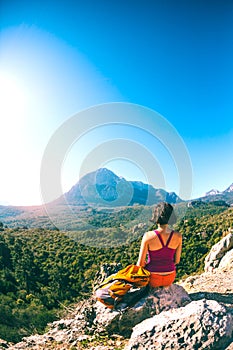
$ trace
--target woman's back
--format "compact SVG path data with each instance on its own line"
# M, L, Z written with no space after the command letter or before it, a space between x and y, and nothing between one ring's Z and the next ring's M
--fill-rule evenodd
M170 231L169 225L173 225L176 220L172 205L166 202L161 202L154 209L151 220L157 227L157 231L149 231L145 233L142 239L137 265L145 267L151 272L150 286L154 287L171 285L174 282L176 274L176 265L179 263L182 249L182 237L180 233L175 231Z
M162 243L162 241L164 245L167 246L172 249L176 249L179 245L180 243L181 235L179 232L173 231L164 232L159 230L155 230L157 231L149 231L146 233L148 245L148 249L151 250L158 250L162 248L163 247ZM172 237L170 237L171 232L173 232ZM169 239L169 243L168 241Z
M153 232L154 236L154 240L152 237L152 243L156 238L156 244L152 244L158 249L151 249L151 245L148 245L148 260L146 266L147 269L151 272L170 272L175 270L174 257L176 249L176 247L172 248L170 245L173 239L174 234L174 230L170 232L168 237L164 241L163 239L158 231ZM158 237L159 243L158 244L156 237L157 239ZM174 239L173 244L174 246L176 239L175 241Z

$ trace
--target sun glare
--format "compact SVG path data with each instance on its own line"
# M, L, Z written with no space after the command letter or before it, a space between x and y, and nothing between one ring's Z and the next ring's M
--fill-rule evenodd
M6 123L14 121L15 122L19 121L19 119L23 117L26 110L26 106L27 102L26 93L25 89L16 78L4 72L0 72L0 113L2 122Z
M20 190L23 188L27 188L28 184L25 184L26 180L25 174L21 171L18 171L17 176L17 181L15 181L16 175L16 169L21 169L26 166L25 162L26 153L24 148L25 132L25 125L27 121L28 103L26 90L20 80L12 75L2 71L0 71L0 127L1 135L0 139L1 157L2 167L6 170L1 172L0 197L0 201L8 202L11 204L15 202L14 198L11 203L11 194L19 198L20 198ZM20 184L16 185L18 180ZM27 193L25 189L23 193Z

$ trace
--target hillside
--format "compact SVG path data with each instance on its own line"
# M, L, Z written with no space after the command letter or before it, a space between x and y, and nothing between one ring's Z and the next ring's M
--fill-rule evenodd
M12 350L20 350L27 349L40 350L49 349L72 350L76 349L123 350L149 349L153 350L172 349L178 349L183 348L189 350L197 349L204 350L232 350L233 322L233 248L233 229L230 229L228 234L212 247L205 259L205 272L199 275L194 275L169 287L149 289L146 296L142 298L131 308L123 312L111 311L91 298L82 301L73 306L63 318L50 324L45 335L32 335L14 346L2 341L3 347ZM104 271L111 273L112 265L106 264L109 270L103 269L102 273L106 276Z
M17 228L13 229L1 227L0 238L0 249L1 253L0 268L0 282L1 302L0 311L3 316L0 321L0 337L9 341L19 341L21 337L36 332L43 332L46 323L53 320L70 304L89 296L92 290L92 283L101 264L112 262L119 263L124 266L137 261L141 237L149 225L141 220L141 225L136 226L130 225L138 213L139 208L132 207L118 212L112 212L110 216L103 211L97 211L91 218L96 222L91 222L92 228L85 231L63 232L38 228L31 229ZM206 204L204 208L188 208L184 217L177 222L176 229L183 233L184 243L181 261L177 273L177 280L193 273L203 271L205 256L214 244L227 234L232 227L233 221L233 208L217 207L212 204ZM182 211L182 207L178 208Z

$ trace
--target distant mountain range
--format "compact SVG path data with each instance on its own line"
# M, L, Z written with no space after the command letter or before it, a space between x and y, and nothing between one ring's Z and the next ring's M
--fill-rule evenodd
M78 183L73 186L69 191L55 201L54 204L66 204L78 206L89 205L109 207L126 206L131 206L136 204L147 205L152 205L164 201L174 204L184 202L175 192L168 192L163 189L156 189L151 185L138 181L128 181L122 177L119 177L107 168L101 168L93 172L87 174L80 179ZM233 184L231 184L225 191L221 192L215 189L209 191L202 197L196 199L204 202L217 201L221 200L231 204L233 203Z
M197 207L202 206L211 202L216 206L233 206L233 184L228 187L225 191L221 192L214 189L206 193L204 197L184 201L174 192L168 192L163 189L156 189L151 185L138 181L128 181L122 177L118 176L111 171L105 168L101 168L96 171L89 173L84 176L66 193L56 200L44 206L0 206L0 222L9 227L40 227L52 229L57 227L68 230L81 229L89 227L89 220L94 214L96 209L100 210L108 208L109 212L115 211L115 208L126 207L137 205L144 205L148 206L153 205L162 201L166 201L172 204L178 204L181 208L182 206Z
M226 190L222 191L222 192L216 189L213 189L207 192L204 197L200 198L201 200L209 202L210 201L221 201L221 200L226 202L229 204L233 204L233 182Z
M123 178L118 176L108 169L104 168L101 168L96 171L87 174L80 179L78 183L71 188L72 189L55 201L54 204L84 205L111 206L109 207L124 206L131 206L137 204L148 205L152 205L162 201L166 201L172 204L178 203L182 201L180 197L174 192L168 192L163 189L156 189L151 185L138 181L128 181Z
M222 191L222 192L216 189L213 189L209 191L205 194L205 197L208 196L223 194L222 195L229 193L233 193L233 182L226 190Z
M162 188L156 189L151 184L146 184L140 181L128 181L122 177L119 177L107 168L101 168L83 176L70 190L57 199L48 204L52 207L62 206L65 207L68 205L75 207L82 207L84 208L89 206L94 207L112 207L140 205L153 205L162 201L165 201L174 204L192 201L210 202L217 201L223 201L230 205L233 205L233 182L228 188L222 192L216 189L206 192L204 196L186 201L182 199L174 192L168 192ZM8 217L22 215L26 208L21 206L6 206L0 205L0 217ZM44 210L42 206L28 207L28 209L31 208L43 217Z

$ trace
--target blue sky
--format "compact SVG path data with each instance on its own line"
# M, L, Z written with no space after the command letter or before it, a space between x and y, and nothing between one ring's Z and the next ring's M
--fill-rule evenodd
M0 4L0 76L2 101L1 106L1 140L2 162L4 170L1 174L0 203L29 205L40 203L40 172L41 160L47 145L54 132L73 115L86 108L104 103L123 102L144 106L158 112L175 128L187 147L193 168L193 198L200 196L211 188L226 189L233 181L233 164L232 159L233 131L233 4L231 0L219 1L171 1L116 0L108 1L26 1L2 0ZM154 154L159 162L166 181L165 189L180 193L174 161L164 155L165 151L152 145L157 142L135 128L106 126L95 130L71 148L64 162L62 177L64 191L68 190L78 179L79 169L87 154L104 141L121 137L139 142ZM117 173L127 178L146 181L145 172L135 162L112 158L106 165Z

